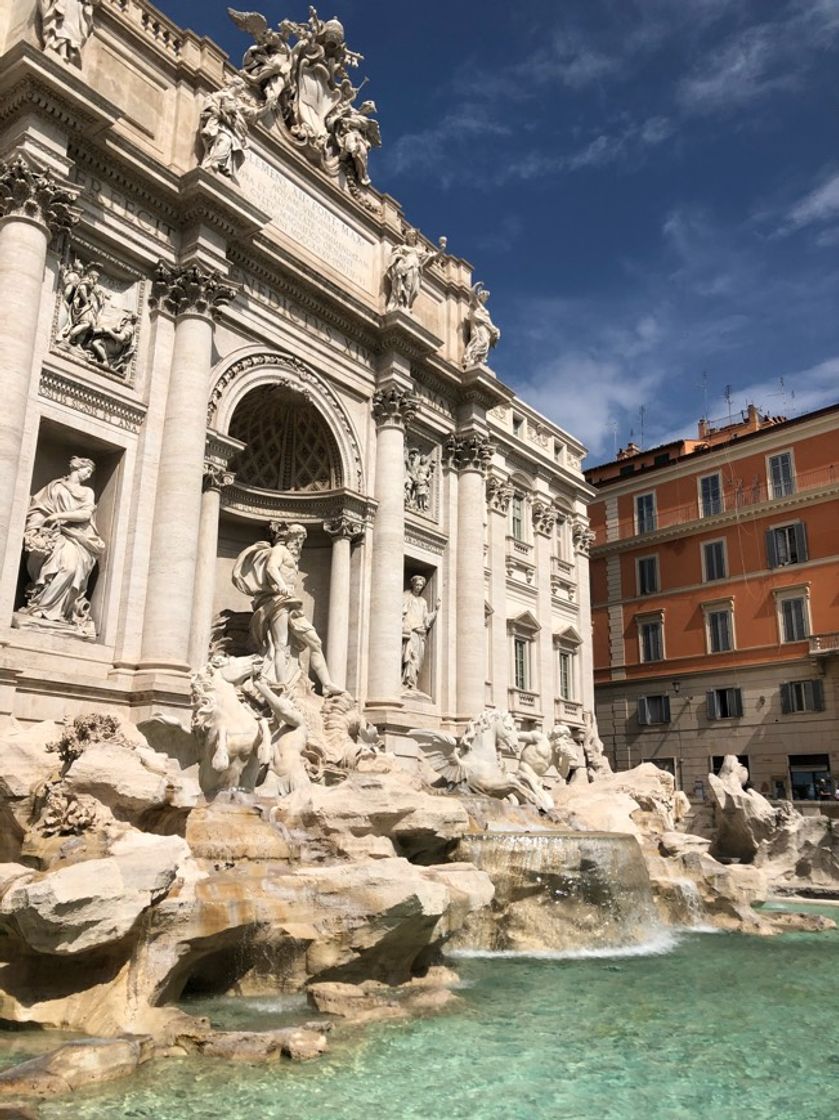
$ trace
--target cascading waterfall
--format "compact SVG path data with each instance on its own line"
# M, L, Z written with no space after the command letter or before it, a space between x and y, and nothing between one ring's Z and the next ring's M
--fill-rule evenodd
M645 862L637 840L631 835L601 832L490 832L466 837L460 842L459 855L489 874L497 891L491 907L474 914L450 944L457 949L528 952L620 948L646 942L661 929Z

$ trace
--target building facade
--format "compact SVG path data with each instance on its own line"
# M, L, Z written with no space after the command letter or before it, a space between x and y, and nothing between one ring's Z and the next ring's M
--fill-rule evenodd
M51 0L11 0L0 11L2 130L0 137L0 355L5 417L0 432L0 714L26 722L96 710L140 718L189 708L191 673L227 641L245 645L250 605L238 561L253 543L303 525L297 631L307 657L324 648L333 684L352 693L397 748L412 726L458 729L487 705L511 709L523 726L580 724L593 703L588 582L588 496L581 443L516 398L486 364L498 334L468 263L408 228L396 203L370 185L366 157L379 138L369 101L357 106L343 66L351 61L339 23L316 18L255 42L238 71L215 43L178 27L145 0L70 1L74 20L53 19ZM285 51L298 69L294 93L276 62Z
M832 790L839 771L839 603L836 590L839 567L839 405L791 419L765 416L752 406L740 417L716 424L700 421L698 437L643 451L631 445L613 462L589 469L587 476L599 493L590 510L595 539L591 563L597 711L602 738L621 769L649 759L672 770L687 793L702 796L705 776L728 752L742 756L757 789L772 796L811 799Z

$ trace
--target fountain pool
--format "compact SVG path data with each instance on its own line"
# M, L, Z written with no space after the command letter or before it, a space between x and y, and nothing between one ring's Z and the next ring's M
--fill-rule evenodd
M275 1120L588 1120L801 1120L833 1120L839 1095L839 932L761 939L738 935L689 933L608 955L501 958L465 957L455 963L465 981L459 1010L438 1017L370 1028L357 1038L336 1039L326 1058L310 1065L247 1066L204 1059L165 1060L146 1066L134 1080L83 1092L42 1105L42 1120ZM242 1026L242 1009L224 999L204 1006L221 1026ZM288 1015L288 1003L278 1003L278 1015ZM265 1023L266 1004L261 1000L260 1025Z

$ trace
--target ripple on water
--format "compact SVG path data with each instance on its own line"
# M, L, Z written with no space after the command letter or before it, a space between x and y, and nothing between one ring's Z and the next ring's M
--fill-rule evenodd
M196 1059L162 1061L147 1067L134 1079L44 1104L41 1120L289 1120L496 1120L823 1120L834 1120L839 1092L839 937L834 933L765 939L723 934L710 937L689 933L664 952L618 957L461 959L457 965L467 983L458 1012L403 1024L381 1024L350 1043L339 1043L323 1061L306 1065L247 1066Z

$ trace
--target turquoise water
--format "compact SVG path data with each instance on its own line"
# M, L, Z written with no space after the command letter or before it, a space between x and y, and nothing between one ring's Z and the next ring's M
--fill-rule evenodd
M326 1059L306 1065L245 1066L206 1059L167 1060L148 1065L134 1080L83 1092L42 1106L42 1120L328 1120L738 1120L832 1120L839 1112L839 934L792 934L773 939L690 932L659 954L576 958L460 958L455 964L464 981L459 1010L426 1020L375 1026L357 1038L335 1044ZM222 1026L243 1026L242 1012L225 1000L202 1006ZM265 1000L259 1003L260 1026L267 1025ZM290 1010L285 1003L276 1010L285 1017Z

